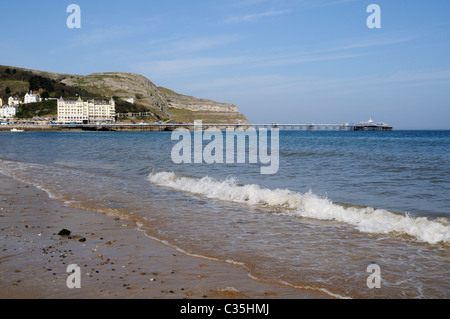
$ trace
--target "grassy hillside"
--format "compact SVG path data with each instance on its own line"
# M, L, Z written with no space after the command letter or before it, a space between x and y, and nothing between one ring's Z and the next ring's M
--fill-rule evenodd
M209 112L201 111L195 111L180 109L169 108L170 113L176 121L187 123L192 123L196 120L202 120L203 123L216 124L225 124L244 123L248 123L248 121L243 114L239 113L220 112L216 112L208 111Z
M38 92L42 97L52 97L56 98L63 97L73 97L78 95L85 96L91 96L91 93L78 87L70 87L44 75L38 75L30 71L23 69L4 66L0 66L0 97L6 102L10 96L18 96L22 98L27 93L30 91Z
M30 119L34 117L45 118L57 118L57 100L49 100L47 101L43 101L35 103L24 104L19 106L18 112L16 114L16 118L23 119Z
M156 122L169 119L168 115L164 113L158 108L150 106L150 107L144 105L139 103L135 103L133 104L123 100L115 97L116 107L116 113L130 113L151 112L155 115L151 116L141 117L135 119L131 119L126 116L118 119L119 121L124 122L139 122L140 120L149 121L156 121Z

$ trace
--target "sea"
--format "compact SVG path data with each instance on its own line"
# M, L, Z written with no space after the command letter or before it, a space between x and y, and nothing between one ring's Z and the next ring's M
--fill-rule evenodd
M274 174L261 174L261 163L242 162L206 163L174 161L172 151L181 140L173 139L173 132L0 132L0 173L46 191L51 198L62 201L68 206L81 208L135 222L137 232L187 255L233 264L246 270L251 278L258 281L288 286L299 291L318 291L331 298L450 298L450 131L305 131L279 130L278 169Z

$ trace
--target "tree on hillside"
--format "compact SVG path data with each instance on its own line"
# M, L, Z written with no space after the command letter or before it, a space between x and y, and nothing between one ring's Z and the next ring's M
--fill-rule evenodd
M39 89L43 89L50 92L54 91L54 87L52 82L50 79L39 76L32 76L29 80L29 87L30 91L38 91Z
M44 99L45 99L49 98L50 94L49 95L48 91L43 91L40 95L41 98Z

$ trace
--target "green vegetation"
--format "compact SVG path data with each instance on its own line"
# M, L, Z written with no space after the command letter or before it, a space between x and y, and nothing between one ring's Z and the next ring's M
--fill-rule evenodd
M45 91L48 93L49 97L61 97L88 96L93 95L87 91L77 87L70 87L66 85L48 77L34 74L33 72L17 68L18 69L0 65L0 97L6 102L11 95L22 97L30 91L41 93Z
M163 87L157 87L159 91L165 94L171 95L182 96L182 94L177 93L167 88Z
M169 108L169 112L173 117L175 122L176 121L187 123L192 123L196 120L201 120L205 123L223 124L230 123L234 123L240 121L246 121L246 119L243 115L239 113L219 112L206 112L198 111L198 112L185 109L181 109Z
M126 113L131 112L135 113L142 112L147 112L148 110L145 106L137 104L133 104L116 97L114 97L115 103L116 113Z
M57 100L46 100L48 101L43 101L35 103L23 104L19 105L18 111L16 114L16 118L25 119L30 119L34 117L52 117L56 118L57 114Z
M15 80L7 80L3 81L0 81L0 96L4 101L12 95L20 94L19 92L25 91L29 88L29 83L25 81Z
M155 116L147 117L149 116L141 117L134 117L130 119L128 117L124 117L118 118L118 121L126 121L130 120L134 122L134 121L138 120L139 123L142 119L143 121L148 122L164 120L168 119L166 114L165 114L158 108L152 107L148 107L142 104L138 103L133 104L116 97L114 97L116 113L137 113L152 112Z

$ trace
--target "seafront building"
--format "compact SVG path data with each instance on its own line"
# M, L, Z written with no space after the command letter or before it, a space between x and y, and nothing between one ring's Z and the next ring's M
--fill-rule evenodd
M3 101L0 97L0 118L3 119L8 119L13 118L16 114L18 110L19 105L22 101L17 97L12 97L12 96L8 98L8 103L7 105L3 105Z
M7 105L9 106L0 106L0 118L13 118L16 114L18 110L18 106L11 106ZM0 103L1 105L1 100Z
M38 94L31 91L30 92L30 93L25 94L24 100L24 104L40 102L41 100L39 95Z
M13 96L9 97L8 101L8 105L11 106L18 106L21 102L21 100L17 97L11 97Z
M58 115L57 122L63 124L68 124L72 123L79 124L114 123L115 119L115 102L111 97L111 101L105 101L91 100L83 101L80 96L77 100L65 100L61 97L57 103L57 107Z

